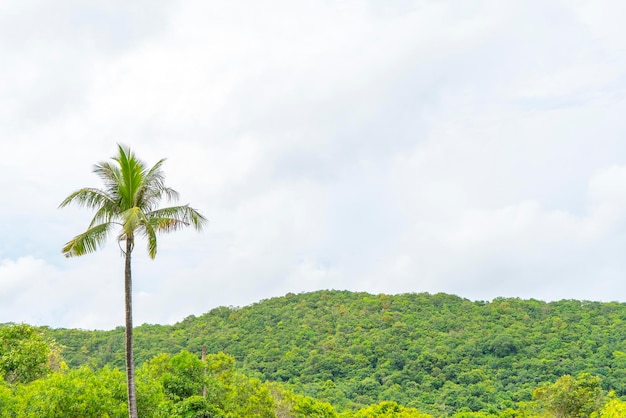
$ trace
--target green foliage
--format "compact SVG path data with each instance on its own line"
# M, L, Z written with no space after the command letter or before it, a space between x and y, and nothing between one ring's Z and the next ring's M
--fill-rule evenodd
M581 373L575 378L569 375L562 376L553 384L543 386L536 389L533 395L542 410L556 418L581 418L588 417L595 413L599 412L604 402L604 396L600 385L601 379L588 373Z
M193 395L185 399L176 406L172 412L171 416L175 416L185 418L219 418L225 416L217 408L209 403L206 398L198 395Z
M626 402L622 401L618 399L610 399L605 405L602 409L599 416L601 418L621 418L626 417Z
M203 388L206 384L204 365L201 360L187 351L184 351L170 359L171 368L162 374L161 379L166 395L173 400L181 400L201 393Z
M291 391L286 389L281 385L274 383L272 384L267 384L276 406L275 409L277 418L337 418L337 413L331 404L326 402L322 402L314 398L299 394L295 394Z
M56 351L54 346L46 341L43 335L34 327L24 324L19 324L0 327L0 374L8 383L29 382L43 376L50 371L54 361L56 363L58 353Z
M297 393L280 383L264 383L236 371L234 357L221 353L208 355L205 362L185 350L175 355L160 354L145 362L137 371L139 415L146 418L237 418L241 417L260 418L429 418L438 417L471 418L614 418L626 416L626 402L622 401L612 392L607 395L601 388L601 378L582 372L575 378L569 375L561 376L555 383L542 385L534 389L534 400L513 403L511 407L498 411L495 405L488 405L488 411L473 411L466 405L451 414L443 404L438 404L439 412L425 413L418 408L402 405L394 401L381 401L357 409L337 412L331 404L309 396ZM127 416L125 374L119 370L106 367L96 370L86 366L71 370L64 366L60 370L29 382L6 383L0 380L0 418L26 417L61 418L114 418ZM327 391L332 389L333 382L328 381L323 384ZM362 387L366 388L371 384L366 382ZM464 389L460 386L454 390Z
M0 418L8 418L17 416L17 406L18 401L14 395L12 389L8 386L5 383L1 378L0 381Z
M389 401L385 401L376 405L372 405L353 413L342 414L341 418L432 418L431 415L420 413L416 408L407 408L399 405L395 402Z
M331 404L319 401L313 398L299 395L301 396L295 396L293 408L293 411L296 417L327 418L332 418L336 416L336 413Z
M229 418L242 417L274 417L274 403L268 389L258 379L250 378L234 370L234 358L222 353L208 356L205 363L189 352L183 351L176 355L161 354L143 364L139 369L137 375L138 385L139 407L142 416L160 416L218 417ZM200 396L204 388L207 397ZM142 396L147 397L142 402Z
M126 398L126 391L123 373L116 369L105 368L95 372L86 366L79 369L53 373L46 377L18 387L16 394L19 400L18 417L46 418L54 418L58 417L71 418L98 417L123 417L127 415Z
M338 412L357 410L387 400L436 416L477 413L495 416L519 409L523 402L531 402L534 389L542 382L555 382L563 375L578 376L582 371L600 377L602 391L614 390L619 399L626 395L626 304L576 301L569 300L547 303L541 301L499 298L489 302L474 302L451 295L435 294L376 295L343 291L320 291L269 299L243 308L221 307L197 317L190 317L173 326L143 325L135 329L137 358L140 364L160 352L175 354L184 349L197 354L205 344L210 353L225 352L236 360L238 370L259 379L282 383L295 392L332 404ZM64 357L72 367L84 364L123 366L123 328L109 331L48 330L49 334L65 346Z
M224 417L229 418L247 417L254 418L269 418L274 417L274 402L267 387L261 384L260 380L256 378L250 378L241 373L235 371L233 367L226 370L221 370L217 372L217 376L219 384L217 393L218 407L225 412ZM212 361L208 356L207 361L210 371ZM223 362L218 358L218 364ZM216 356L224 356L222 353ZM234 358L231 364L234 364Z

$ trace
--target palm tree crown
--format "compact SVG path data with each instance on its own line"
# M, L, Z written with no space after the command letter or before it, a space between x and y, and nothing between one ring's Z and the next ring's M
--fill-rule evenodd
M87 230L76 236L66 244L62 250L66 257L80 256L95 251L103 245L111 231L117 226L121 227L117 241L129 240L134 243L135 235L146 236L148 244L148 253L151 258L156 257L157 247L156 232L170 232L190 225L200 231L207 221L199 212L187 205L158 208L158 204L164 198L168 201L178 200L178 192L164 185L164 177L161 167L165 160L163 159L150 168L133 154L129 148L119 145L117 156L113 158L114 162L101 162L95 165L94 172L104 181L105 189L85 188L75 191L62 202L60 208L73 203L95 210L95 214Z

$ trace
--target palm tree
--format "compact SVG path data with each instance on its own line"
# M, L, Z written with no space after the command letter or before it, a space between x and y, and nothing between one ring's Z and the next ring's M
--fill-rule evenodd
M207 220L197 211L187 205L157 208L162 198L170 201L178 199L178 192L164 185L164 175L161 169L163 158L149 169L142 160L137 159L128 147L118 145L118 154L109 162L101 162L95 165L94 172L104 181L105 189L85 188L75 191L61 203L60 208L73 203L95 210L95 214L86 231L76 236L65 245L62 251L66 257L79 256L93 252L103 245L112 229L119 228L117 239L125 259L125 323L126 345L126 367L129 417L137 418L137 408L134 375L132 301L131 255L134 248L135 239L142 236L146 238L148 254L152 259L156 256L157 248L156 233L171 232L187 226L192 226L197 230L201 230Z

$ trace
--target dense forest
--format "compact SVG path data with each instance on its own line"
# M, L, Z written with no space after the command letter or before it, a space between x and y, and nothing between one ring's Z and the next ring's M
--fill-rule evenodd
M416 417L613 417L626 416L626 368L626 304L565 300L557 302L499 298L489 302L469 300L446 294L375 295L343 291L319 291L265 300L247 307L219 307L199 317L191 316L172 326L145 324L136 328L136 357L138 364L138 391L144 416L178 416L375 417L379 416ZM72 380L105 385L112 403L123 406L124 329L105 331L44 328L36 329L48 351L47 372L35 368L36 362L16 371L2 355L12 351L7 348L0 351L0 374L4 375L5 386L0 386L0 411L4 402L14 409L36 404L32 399L46 399L42 393L58 384L57 391L72 390ZM209 353L204 364L199 358L203 345ZM31 416L60 416L42 414L41 410ZM43 351L30 344L30 350Z

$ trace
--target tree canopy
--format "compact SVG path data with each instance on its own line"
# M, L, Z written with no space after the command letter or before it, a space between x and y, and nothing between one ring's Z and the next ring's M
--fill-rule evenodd
M318 291L269 299L246 307L220 307L198 317L191 316L172 326L144 324L136 329L138 362L142 363L160 352L175 354L184 349L197 354L205 344L210 353L223 352L234 357L239 370L262 381L279 382L294 391L333 405L339 412L361 408L387 401L437 416L450 416L456 413L497 413L518 407L520 402L536 402L532 395L538 387L554 383L564 375L578 376L582 371L601 378L600 389L606 393L612 390L618 399L626 395L626 304L566 300L548 303L542 301L501 298L490 301L473 301L446 294L375 295L343 291ZM73 366L84 364L123 366L123 329L109 331L48 330L49 334L65 346L66 361Z

